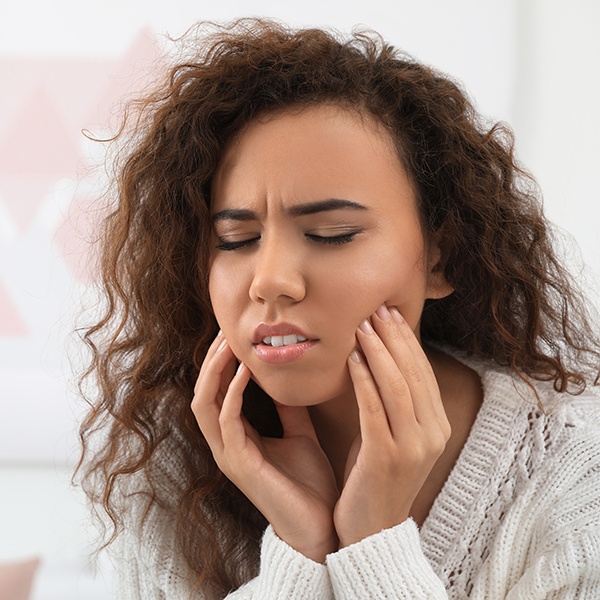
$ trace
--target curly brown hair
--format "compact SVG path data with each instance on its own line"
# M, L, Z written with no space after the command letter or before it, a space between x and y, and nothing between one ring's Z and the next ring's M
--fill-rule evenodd
M427 302L422 318L422 340L452 346L511 368L526 380L551 380L558 391L576 393L598 377L599 348L585 304L553 250L552 231L543 216L536 183L515 162L511 130L499 123L491 126L479 117L459 86L447 77L395 50L374 33L357 32L347 37L318 29L292 30L271 21L250 19L223 26L203 23L187 35L191 56L172 67L165 82L150 95L130 106L129 121L134 127L118 163L115 206L103 224L101 268L106 308L102 318L83 335L93 355L86 377L92 375L98 391L82 427L84 485L91 499L105 510L119 529L126 517L126 482L143 477L139 490L148 495L148 510L157 505L174 525L178 548L202 584L220 594L239 586L256 572L263 517L219 471L189 407L199 367L217 330L208 292L211 181L228 141L260 113L329 102L376 117L388 130L415 189L425 235L436 235L444 258L443 269L455 292L443 299ZM246 411L264 434L279 435L279 425L268 400L256 386L247 390ZM165 466L167 454L178 453L177 477L186 483L177 485Z

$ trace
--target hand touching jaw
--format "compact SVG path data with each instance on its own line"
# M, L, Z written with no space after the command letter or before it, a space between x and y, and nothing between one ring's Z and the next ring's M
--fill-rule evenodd
M412 330L396 309L382 305L370 319L363 321L355 333L358 345L347 360L358 411L360 428L346 457L345 478L337 480L327 454L321 447L307 408L275 404L285 433L282 439L261 437L244 418L241 411L244 389L252 374L243 362L234 374L236 359L223 336L219 335L206 357L199 376L192 408L219 467L247 496L270 522L279 536L293 547L314 560L323 562L327 554L401 522L409 517L413 504L450 437L450 430L433 370ZM335 431L331 430L329 439L335 440Z
M323 105L292 112L279 112L253 122L229 144L212 183L213 248L210 264L209 290L215 314L224 334L210 349L200 372L192 409L220 469L240 488L270 522L279 536L305 555L323 562L327 553L408 518L411 506L451 434L433 372L417 338L424 300L452 293L441 273L439 249L425 240L412 186L386 130L374 119L337 106ZM282 439L260 437L241 414L243 391L251 376L274 400L285 433ZM236 357L242 364L235 374Z

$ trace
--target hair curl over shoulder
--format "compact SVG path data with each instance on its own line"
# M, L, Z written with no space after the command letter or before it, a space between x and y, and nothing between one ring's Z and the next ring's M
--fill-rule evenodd
M106 308L104 315L84 336L93 356L87 376L93 375L98 391L81 431L86 489L93 501L103 506L116 525L122 522L122 483L142 476L149 509L158 505L174 523L178 547L203 584L221 592L237 587L255 572L264 519L218 470L189 408L198 368L217 329L208 293L208 264L211 182L226 143L259 113L330 102L375 117L387 128L415 187L424 231L439 242L446 277L456 291L446 298L427 302L422 319L423 340L450 345L515 369L523 378L553 381L556 390L578 392L598 374L599 347L583 302L553 250L550 227L542 215L536 184L515 162L512 135L505 125L485 125L456 82L390 47L375 34L358 32L346 37L319 29L292 30L271 21L250 19L223 26L202 24L187 35L188 57L172 67L162 87L129 108L133 134L118 164L115 207L104 223L101 266ZM259 429L278 434L267 402L254 418ZM165 474L165 461L175 453L178 479ZM248 412L260 399L260 390L248 391ZM93 439L104 431L100 448Z

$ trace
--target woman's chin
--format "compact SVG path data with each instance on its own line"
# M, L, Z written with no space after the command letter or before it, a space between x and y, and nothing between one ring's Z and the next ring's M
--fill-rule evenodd
M253 377L256 382L275 402L287 406L313 406L321 404L345 394L352 393L353 389L349 374L346 367L341 374L315 377L306 377L300 382L294 382L287 379L277 380L280 378L266 377Z

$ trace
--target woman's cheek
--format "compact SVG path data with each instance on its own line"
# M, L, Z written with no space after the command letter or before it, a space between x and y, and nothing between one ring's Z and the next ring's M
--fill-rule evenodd
M239 330L234 321L233 322L228 318L228 314L223 315L229 311L223 311L223 306L219 310L215 311L215 316L218 324L225 338L233 353L239 360L243 360L241 351L242 349L241 341L239 338Z
M239 360L240 352L240 345L239 341L236 337L236 333L239 334L239 327L235 327L239 322L239 312L236 317L235 307L231 296L223 292L223 288L219 286L218 281L211 277L209 280L209 289L210 299L214 315L218 325L231 349L235 355Z

